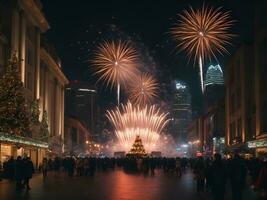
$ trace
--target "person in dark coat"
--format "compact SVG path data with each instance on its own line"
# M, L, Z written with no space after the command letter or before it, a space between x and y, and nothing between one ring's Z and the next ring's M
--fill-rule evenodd
M221 156L221 155L216 153L215 155L214 153L214 162L213 162L211 167L210 168L210 179L211 189L213 197L214 200L224 200L225 190L226 183L227 177L227 171L225 163L222 161Z
M230 163L229 169L230 177L232 192L232 199L235 200L242 200L242 194L246 184L247 171L245 163L240 157L237 153L234 157L234 158Z
M23 159L23 170L24 180L23 184L24 188L26 185L26 189L29 190L31 189L29 185L29 182L32 177L32 176L34 172L34 167L32 162L29 157L27 157Z
M203 158L204 157L199 157L195 164L194 169L195 179L197 183L197 191L198 193L203 192L204 192L205 176L205 164Z
M22 188L23 172L23 162L21 156L18 156L15 163L15 174L16 186L17 190L23 189Z

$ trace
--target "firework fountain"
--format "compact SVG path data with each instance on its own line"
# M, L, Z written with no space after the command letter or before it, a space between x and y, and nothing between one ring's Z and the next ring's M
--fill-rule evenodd
M221 8L215 9L211 7L205 6L204 3L201 9L194 10L191 6L189 10L184 10L183 14L179 14L180 18L175 26L171 29L171 33L176 41L179 43L177 47L188 52L189 58L193 57L195 61L199 62L199 69L201 85L202 92L204 92L203 75L203 64L206 59L216 58L216 53L222 54L226 52L228 53L227 48L226 50L225 45L230 44L230 39L235 35L227 33L232 25L233 25L234 21L230 19L230 12L223 12Z
M107 111L107 116L109 120L115 128L115 133L118 139L120 144L120 148L125 151L129 151L136 137L136 136L140 136L147 152L150 152L154 150L160 150L157 147L158 140L165 126L167 125L168 121L167 117L167 113L163 113L158 107L157 109L155 105L151 106L140 107L139 105L135 106L128 102L127 104L117 108L111 111Z

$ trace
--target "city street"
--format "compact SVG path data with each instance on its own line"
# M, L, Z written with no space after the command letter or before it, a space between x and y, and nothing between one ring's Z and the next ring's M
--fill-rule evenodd
M38 199L50 200L57 199L69 199L78 200L82 199L93 200L174 200L178 199L183 200L192 200L199 199L208 200L212 198L207 194L201 195L197 195L192 174L188 171L180 180L172 175L165 175L158 171L154 176L144 176L140 174L127 174L120 170L97 173L95 177L75 177L71 178L63 174L59 175L50 172L47 179L45 182L40 174L34 176L31 182L32 191L31 189L27 194L25 191L19 192L15 192L15 182L4 181L0 182L0 192L1 200ZM247 190L245 193L245 200L250 200L257 199L254 193ZM229 191L226 199L229 199Z

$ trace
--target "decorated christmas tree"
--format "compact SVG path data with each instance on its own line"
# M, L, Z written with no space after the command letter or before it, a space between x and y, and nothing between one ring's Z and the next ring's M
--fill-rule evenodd
M45 141L48 141L49 133L48 122L48 118L47 113L48 112L44 111L42 116L41 127L40 131L41 133L41 139Z
M38 124L39 122L40 111L39 104L39 99L34 99L36 100L33 100L30 107L31 115L31 122L34 124Z
M136 136L135 142L134 143L129 153L129 155L143 156L146 155L145 149L144 149L141 138L139 137L141 136Z
M12 58L9 63L3 76L0 80L0 132L2 132L19 135L24 136L31 136L29 126L30 122L29 118L29 114L23 92L24 90L23 85L20 78L19 66L19 62L15 54L13 54Z

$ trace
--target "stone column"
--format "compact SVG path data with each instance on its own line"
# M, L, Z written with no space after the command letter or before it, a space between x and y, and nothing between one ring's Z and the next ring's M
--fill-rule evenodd
M259 38L256 38L255 42L254 43L254 62L255 76L254 81L255 79L255 91L254 95L255 101L255 119L256 127L255 125L256 131L256 138L257 140L261 133L261 116L260 118L261 112L260 108L261 103L260 98L260 55L260 42L261 42Z
M40 32L39 28L36 28L36 38L35 55L36 53L35 57L36 59L35 66L35 98L38 99L40 98Z
M25 77L25 71L26 53L26 22L25 15L24 11L21 11L20 14L20 34L19 51L19 59L21 62L21 82L22 80L24 87L26 82Z
M64 93L64 85L61 85L61 127L62 137L64 140L64 104L65 100Z
M15 7L14 10L12 12L12 17L11 21L12 19L11 30L11 53L16 52L17 56L18 55L19 49L19 31L20 33L19 28L19 14L17 9Z

